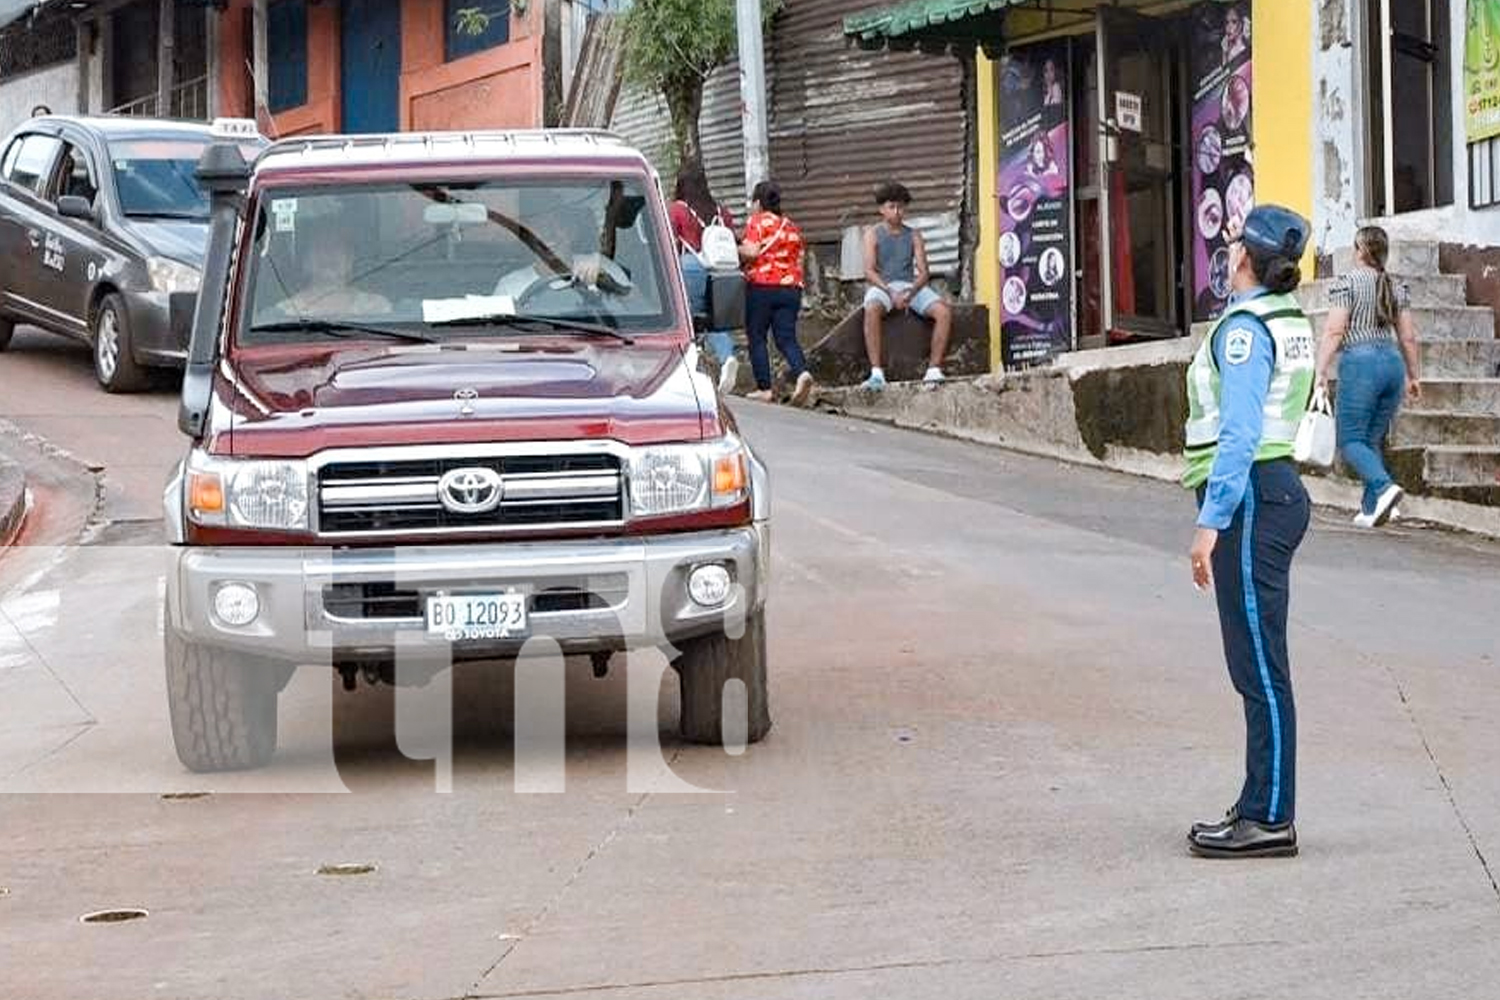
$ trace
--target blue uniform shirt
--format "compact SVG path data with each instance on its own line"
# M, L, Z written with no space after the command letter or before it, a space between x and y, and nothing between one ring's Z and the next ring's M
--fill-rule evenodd
M1216 454L1197 521L1198 526L1222 531L1228 528L1244 497L1255 456L1260 446L1264 421L1264 409L1274 369L1274 342L1265 324L1256 317L1242 313L1230 317L1217 329L1212 347L1220 375L1220 402L1221 424ZM1251 336L1251 350L1248 358L1237 357L1232 364L1224 352L1234 330L1248 331ZM1268 293L1264 287L1256 287L1230 296L1230 306Z

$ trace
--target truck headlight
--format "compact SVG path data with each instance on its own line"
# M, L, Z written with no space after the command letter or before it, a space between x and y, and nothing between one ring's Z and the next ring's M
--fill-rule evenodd
M308 514L309 479L306 464L298 461L227 459L195 453L187 469L187 508L189 519L201 525L304 532L309 526Z
M150 257L146 263L152 286L156 291L169 294L180 293L197 293L201 283L201 272L194 267L172 259L163 257Z
M668 445L639 448L632 451L629 468L630 506L633 517L656 517L733 506L744 501L748 495L748 463L743 444L731 435L705 444Z

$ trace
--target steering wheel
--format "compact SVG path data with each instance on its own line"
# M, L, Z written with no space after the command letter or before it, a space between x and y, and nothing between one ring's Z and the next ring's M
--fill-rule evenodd
M598 287L587 287L572 274L540 276L530 283L515 299L518 307L546 293L573 290L593 307L602 310L604 292L623 296L634 290L634 283L626 271L614 260L604 257L600 263Z

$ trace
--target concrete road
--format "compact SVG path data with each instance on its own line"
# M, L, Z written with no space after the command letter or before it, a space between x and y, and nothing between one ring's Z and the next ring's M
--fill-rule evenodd
M771 622L773 734L739 758L662 740L676 775L725 794L629 793L623 671L600 682L570 663L566 793L516 794L510 678L481 666L458 671L454 792L435 794L433 768L393 750L388 692L337 693L325 675L303 671L282 699L282 750L267 773L206 779L182 772L169 748L158 646L159 565L153 494L178 451L170 393L115 400L90 387L85 354L25 336L0 362L0 414L105 467L114 519L85 546L50 546L82 525L93 483L32 454L55 505L0 571L0 804L0 997L273 997L926 998L1481 997L1500 979L1500 783L1499 548L1409 527L1370 536L1320 514L1295 571L1293 647L1301 727L1300 859L1251 863L1194 861L1182 849L1185 825L1226 807L1239 782L1243 725L1220 658L1212 601L1191 588L1184 554L1192 517L1188 498L1163 485L810 414L742 404L742 421L776 476L775 586ZM150 911L133 923L81 924L80 914L120 906ZM319 875L321 865L374 864L366 875ZM665 692L659 722L669 733L676 702Z

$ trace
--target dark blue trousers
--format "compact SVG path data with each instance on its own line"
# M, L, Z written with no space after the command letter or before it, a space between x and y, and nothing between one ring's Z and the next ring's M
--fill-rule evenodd
M768 334L773 336L777 346L787 361L791 377L795 379L806 369L805 358L797 338L797 325L802 299L802 289L792 287L776 287L750 284L746 289L747 336L750 359L757 388L763 390L772 388L773 375L768 344Z
M1246 726L1246 777L1237 806L1241 817L1273 824L1293 821L1295 813L1296 723L1287 641L1290 567L1310 521L1310 502L1294 464L1288 459L1255 464L1244 499L1229 528L1220 534L1212 562L1224 650L1232 682L1243 701Z

